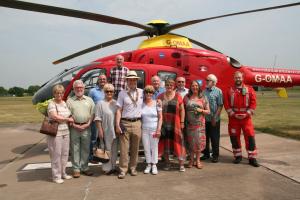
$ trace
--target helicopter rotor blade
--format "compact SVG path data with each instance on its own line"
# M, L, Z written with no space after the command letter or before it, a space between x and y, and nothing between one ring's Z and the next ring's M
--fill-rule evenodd
M138 28L145 30L151 30L151 27L146 26L135 22L130 21L105 15L82 11L70 9L58 7L46 5L34 3L25 2L21 1L9 0L1 0L0 2L0 6L9 8L38 12L51 14L65 16L78 18L95 21L112 24L126 25Z
M116 44L120 43L129 39L142 36L147 36L147 31L142 31L142 32L135 34L130 35L119 38L105 42L94 46L83 50L70 55L60 59L53 62L55 65L66 61L71 59L82 55L93 51L96 50L106 47Z
M285 8L289 7L298 6L300 5L300 2L296 2L298 3L294 3L282 5L257 9L245 11L233 13L211 17L202 19L192 20L175 24L166 26L164 29L165 34L166 33L172 30L173 30L187 26L202 22L211 20L216 19L233 16L238 15L246 14L251 13L264 11L278 9Z
M223 54L223 53L217 50L212 48L213 47L207 46L207 45L200 42L191 38L181 35L173 33L168 33L170 34L178 36L187 38L188 40L194 44L195 44L205 49L212 51L217 52L221 54Z

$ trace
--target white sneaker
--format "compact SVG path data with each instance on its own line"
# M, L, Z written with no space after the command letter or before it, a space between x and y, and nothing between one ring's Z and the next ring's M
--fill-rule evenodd
M181 172L185 172L185 167L184 166L180 166L179 171Z
M156 165L152 165L152 173L153 175L157 175L158 173L157 166Z
M58 184L61 184L65 182L61 179L56 179L52 181L56 183Z
M63 175L62 178L63 179L69 180L72 179L72 176L65 174L67 175Z
M149 174L151 170L151 165L149 163L144 171L144 174Z

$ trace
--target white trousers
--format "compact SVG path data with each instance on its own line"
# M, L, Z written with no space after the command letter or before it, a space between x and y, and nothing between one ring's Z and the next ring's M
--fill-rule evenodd
M51 165L52 173L53 180L61 179L63 175L66 175L66 168L68 160L69 152L69 145L70 139L69 134L67 135L53 137L51 136L47 136L47 142L51 161Z
M146 162L149 164L157 164L158 160L158 146L159 138L153 137L154 132L152 131L146 130L142 130L142 140L144 148L145 158L146 156Z

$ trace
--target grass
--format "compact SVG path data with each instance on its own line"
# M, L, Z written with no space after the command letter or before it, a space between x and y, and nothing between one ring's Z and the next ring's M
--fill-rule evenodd
M276 92L272 91L257 92L257 108L255 113L254 120L255 129L264 132L280 136L287 137L300 140L300 90L288 90L289 99L278 98ZM0 124L31 123L38 123L43 119L43 115L39 113L31 103L31 97L0 97ZM223 108L222 117L222 121L227 121L227 117Z
M275 92L271 91L257 92L257 108L255 114L253 118L255 129L263 132L268 133L279 136L300 140L300 90L288 90L289 98L285 99L283 98L279 98ZM225 112L223 110L222 115L223 121L227 121L227 117Z
M31 100L32 97L0 97L0 124L4 124L23 123L32 123L41 122L43 118L43 115L41 114L36 110L34 105L32 105Z

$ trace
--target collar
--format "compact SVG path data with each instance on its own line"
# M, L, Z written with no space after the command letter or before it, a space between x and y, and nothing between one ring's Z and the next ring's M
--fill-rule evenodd
M74 96L73 97L73 98L76 102L76 100L80 101L81 100L85 100L86 98L86 96L84 94L80 100L76 95Z
M176 91L181 92L183 92L187 90L186 88L181 89L183 88L177 88Z
M213 86L210 88L207 87L206 89L207 91L211 91L215 89L215 86Z

